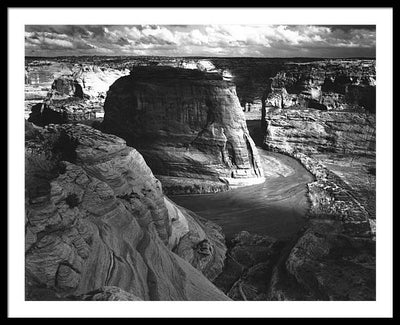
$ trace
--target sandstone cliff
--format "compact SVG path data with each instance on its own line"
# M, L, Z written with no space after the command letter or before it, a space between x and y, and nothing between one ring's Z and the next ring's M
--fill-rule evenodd
M264 144L268 149L286 152L298 151L306 154L329 153L334 153L346 155L363 155L371 157L375 155L375 144L376 140L375 121L375 114L352 112L322 111L314 109L301 110L295 109L271 109L265 111L265 129Z
M375 115L370 113L356 112L321 111L317 109L289 109L265 109L264 132L264 146L269 149L290 155L298 160L314 175L316 180L308 185L308 197L311 205L308 214L309 222L304 231L282 252L279 260L273 271L267 297L272 300L375 300L375 197L374 176L369 172L370 168L375 166Z
M227 300L226 296L205 277L212 279L221 272L225 251L224 239L217 225L198 219L196 215L178 207L163 195L160 183L154 176L142 157L135 149L126 146L124 140L112 135L107 135L90 127L78 124L50 125L42 129L28 123L26 130L26 260L26 296L28 300L64 299L123 300ZM108 289L111 285L118 289Z
M286 108L315 108L323 110L361 110L371 112L375 112L375 60L324 60L320 61L303 63L286 63L277 74L270 79L264 99L264 105L267 107Z
M194 179L198 181L221 181L232 184L258 182L262 181L263 174L256 148L248 132L244 116L237 97L234 84L227 81L217 72L203 72L198 70L156 66L158 67L138 67L132 70L131 75L119 79L110 87L104 106L105 115L102 128L105 132L119 135L140 151L155 174L162 176L164 186L168 187L168 177L187 179Z

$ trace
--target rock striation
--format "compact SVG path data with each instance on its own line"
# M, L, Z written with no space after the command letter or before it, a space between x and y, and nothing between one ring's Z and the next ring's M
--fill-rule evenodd
M375 155L376 137L375 118L374 114L355 112L321 111L316 109L271 109L264 112L265 117L264 122L265 132L263 143L267 149L285 152L297 151L306 154L333 153L347 155L359 155L371 157Z
M267 107L286 108L314 108L324 110L358 110L370 112L375 112L375 60L336 60L326 61L320 61L304 63L288 63L284 65L283 69L270 79L264 99L264 105Z
M132 70L131 75L119 79L110 87L104 106L105 115L101 128L104 132L115 134L125 139L128 143L139 150L155 174L162 176L164 187L168 188L168 177L173 177L175 187L177 177L186 180L223 182L230 184L262 182L263 174L256 147L248 132L245 119L237 97L234 84L226 80L217 72L207 72L196 69L186 69L163 66L154 67L137 67Z
M89 297L93 300L222 300L229 299L210 282L222 269L225 252L224 238L217 226L199 219L195 214L180 208L163 195L160 182L156 179L140 154L134 149L126 145L124 140L112 135L104 134L88 126L76 124L49 125L43 129L27 122L26 143L26 225L25 240L26 300L67 299L73 297ZM104 287L118 287L111 291Z
M371 206L375 201L374 174L376 137L375 114L375 61L364 60L348 61L336 60L301 64L289 64L270 81L264 95L261 125L264 133L263 146L268 149L289 155L301 162L304 167L314 175L315 181L307 184L310 207L308 214L308 222L303 231L280 252L280 257L271 274L271 278L266 296L268 300L375 300L376 273L375 266L375 209Z

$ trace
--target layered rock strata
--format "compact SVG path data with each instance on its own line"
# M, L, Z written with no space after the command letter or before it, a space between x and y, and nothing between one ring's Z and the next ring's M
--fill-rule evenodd
M140 151L155 174L162 175L163 185L168 187L168 177L197 180L218 181L235 184L261 182L264 178L256 147L248 132L244 116L237 97L234 84L223 79L220 73L158 66L156 67L138 67L132 70L131 75L119 79L110 88L104 105L105 115L101 130L120 136Z
M343 112L328 112L315 109L306 109L302 110L294 109L271 109L264 112L264 144L266 148L289 153L293 151L301 152L305 154L332 153L347 155L358 155L371 157L375 155L376 138L375 115L367 113Z
M263 104L267 107L286 108L314 108L324 110L358 110L371 112L375 112L375 60L357 60L351 61L333 60L331 61L321 61L305 63L289 63L284 65L283 69L270 79L267 89Z
M66 299L88 295L95 300L103 300L105 296L112 300L224 300L229 299L209 281L206 276L212 279L221 272L225 251L224 239L218 227L177 206L163 195L160 182L156 179L142 157L135 149L126 146L125 141L113 135L107 135L90 127L78 124L50 125L42 129L28 123L26 135L26 235L25 240L26 294L27 300ZM123 292L105 292L104 286L118 287ZM100 296L92 292L103 292Z

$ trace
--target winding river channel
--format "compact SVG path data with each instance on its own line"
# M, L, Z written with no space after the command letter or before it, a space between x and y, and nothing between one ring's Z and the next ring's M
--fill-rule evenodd
M271 152L258 148L266 177L265 183L233 189L229 191L211 194L169 196L178 204L195 212L205 218L213 221L221 226L227 239L231 238L235 234L243 230L259 234L272 236L281 239L291 238L306 222L305 216L309 205L307 197L307 189L306 184L314 180L313 176L296 160L285 155Z

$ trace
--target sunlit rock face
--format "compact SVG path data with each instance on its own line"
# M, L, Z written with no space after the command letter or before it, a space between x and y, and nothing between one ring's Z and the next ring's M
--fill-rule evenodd
M165 176L208 181L216 181L221 180L228 183L253 182L262 181L263 175L257 150L248 132L244 116L236 92L234 84L226 80L217 72L204 72L197 69L187 69L158 66L154 67L137 67L132 70L131 75L119 79L109 89L104 107L105 114L102 126L103 131L119 135L140 151L155 174Z
M63 75L53 81L52 88L58 96L72 96L100 101L105 99L106 93L113 82L122 76L129 74L129 70L120 70L104 67L93 65L82 65L75 68L70 75Z
M178 207L164 196L160 182L156 179L138 151L126 145L124 140L80 124L49 125L43 129L28 123L26 130L25 156L26 160L26 221L25 244L26 300L69 299L116 300L227 300L226 296L209 281L220 273L225 255L224 238L218 227L198 219L196 215ZM107 287L118 287L110 291Z
M112 83L120 77L128 74L129 70L120 70L92 65L74 65L69 72L62 74L59 73L52 83L50 88L42 102L36 104L31 107L31 112L28 120L40 126L43 126L52 123L58 124L76 122L100 118L104 115L103 106L107 90Z

